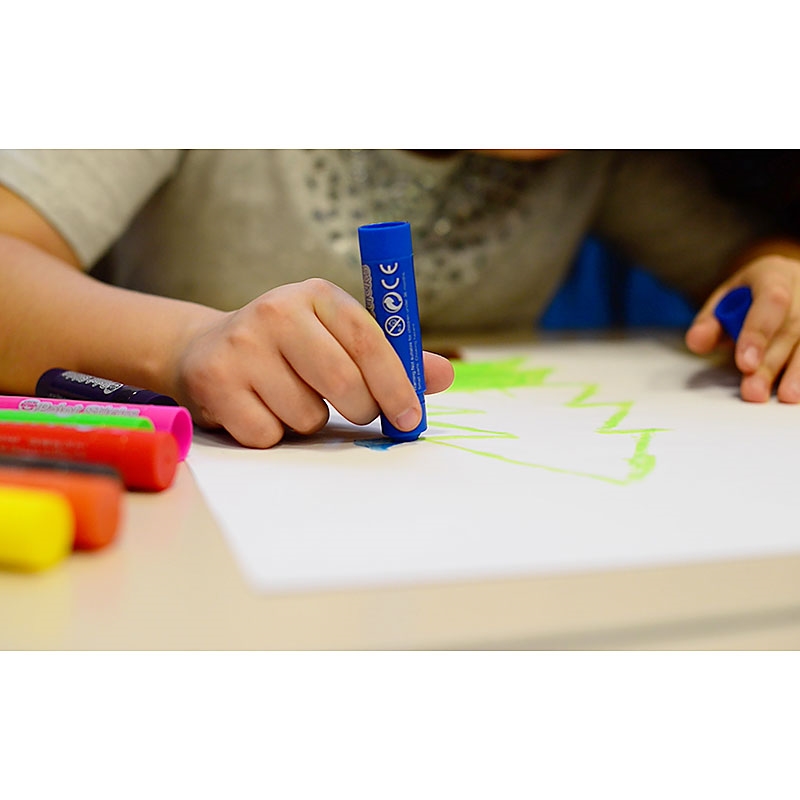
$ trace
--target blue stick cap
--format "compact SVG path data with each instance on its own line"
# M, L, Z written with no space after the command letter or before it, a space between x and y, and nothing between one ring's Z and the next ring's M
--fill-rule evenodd
M752 303L752 293L749 286L742 286L731 291L719 302L714 311L715 315L725 331L732 340L736 341L738 337L749 309Z
M362 260L363 263L381 262L399 260L411 257L413 253L412 248L411 228L409 222L400 221L396 222L385 222L365 225L358 227L358 236Z

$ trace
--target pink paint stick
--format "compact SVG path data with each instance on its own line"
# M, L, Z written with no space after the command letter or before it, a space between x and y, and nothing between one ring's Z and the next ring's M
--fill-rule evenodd
M21 396L0 395L0 409L16 409L30 411L32 415L38 412L53 414L78 415L83 413L95 415L115 415L133 417L146 417L152 421L156 430L170 433L176 441L180 460L184 460L189 451L192 439L193 427L190 413L185 407L179 406L109 403L102 402Z

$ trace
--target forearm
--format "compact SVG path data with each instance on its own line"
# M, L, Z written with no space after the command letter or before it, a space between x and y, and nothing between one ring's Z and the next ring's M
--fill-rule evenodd
M188 341L200 327L223 315L220 311L191 303L143 294L104 284L33 245L11 236L0 234L0 320L0 392L31 394L40 374L48 368L63 367L146 387L173 396L180 394L176 379L178 357Z

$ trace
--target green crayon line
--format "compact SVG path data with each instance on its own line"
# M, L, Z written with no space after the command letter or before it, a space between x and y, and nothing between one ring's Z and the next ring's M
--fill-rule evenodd
M622 486L644 478L651 472L655 465L655 458L647 452L651 436L651 431L642 431L636 442L633 456L627 460L630 467L628 475L622 479L616 478L601 474L556 467L550 465L510 458L499 454L481 450L461 444L454 444L455 440L475 439L519 439L517 435L507 432L490 430L446 423L437 419L436 427L460 431L456 434L427 434L424 440L431 443L450 447L509 464L547 471L553 473L562 474L585 478ZM441 413L438 409L429 409L429 417L436 417Z
M599 390L598 383L574 382L555 382L547 381L547 377L554 372L554 368L521 369L526 357L517 357L495 362L453 362L455 374L454 384L447 392L471 392L493 390L499 390L508 393L511 388L546 388L561 389L579 387L579 392L575 397L565 403L566 407L577 408L612 407L618 409L596 431L604 433L631 433L656 432L669 430L658 428L615 430L630 411L633 405L633 401L595 402L588 402Z
M526 359L522 356L493 362L468 362L456 360L452 362L455 374L454 381L448 393L467 393L491 390L499 390L508 393L513 388L540 387L548 375L553 372L553 368L522 369L521 366Z
M512 465L542 470L552 473L568 475L575 477L587 478L616 485L624 486L639 478L645 476L632 472L627 478L622 480L599 474L590 473L547 465L513 459L494 453L479 450L454 444L444 438L429 437L425 440L432 443L450 447L471 453L475 455L489 458Z
M623 429L619 427L633 407L633 401L607 402L590 402L599 390L599 384L580 382L552 382L547 380L555 368L523 369L524 356L493 362L468 362L454 361L455 380L448 392L473 392L497 390L510 394L514 388L578 389L577 395L563 405L569 408L590 408L609 407L616 410L596 429L595 433L629 435L635 438L633 455L627 461L630 470L625 478L619 479L604 475L511 459L500 455L453 443L456 439L520 438L513 434L446 423L437 419L437 426L460 431L456 434L426 435L426 441L463 450L481 456L521 466L596 480L617 485L626 485L643 479L652 472L656 464L656 458L648 451L654 433L668 431L664 428L639 428ZM448 416L452 414L486 413L481 411L429 406L428 413L430 417Z

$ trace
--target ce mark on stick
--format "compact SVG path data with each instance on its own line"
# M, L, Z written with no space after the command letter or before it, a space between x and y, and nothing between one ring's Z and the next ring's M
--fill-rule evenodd
M399 267L399 262L396 262L392 265L379 264L379 268L380 272L386 275L392 275L396 273ZM384 278L380 282L382 287L387 290L392 290L397 288L400 282L400 278L398 275L392 284L388 283Z
M404 302L402 297L398 292L392 291L398 287L400 283L400 277L398 274L391 283L382 277L379 284L386 292L381 300L384 310L391 314L395 314L402 309ZM378 267L381 273L385 275L394 275L397 271L399 267L399 262L396 262L392 265L379 264Z

